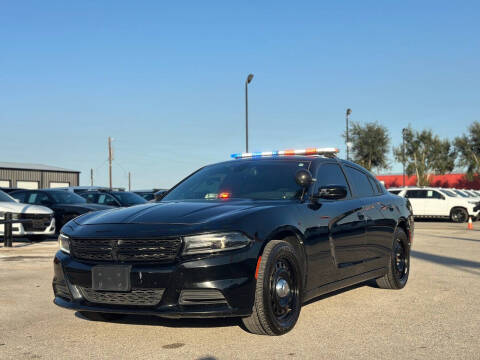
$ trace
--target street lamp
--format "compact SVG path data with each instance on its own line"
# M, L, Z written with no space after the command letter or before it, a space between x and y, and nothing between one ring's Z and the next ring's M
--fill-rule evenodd
M253 74L249 74L246 80L245 85L245 110L246 138L246 151L248 154L248 85L252 80L254 76Z
M404 188L406 184L405 183L405 137L407 130L408 129L404 128L402 130L402 157L403 175L403 186Z
M349 116L351 115L352 111L350 108L347 108L346 113L346 156L348 161L349 159L349 148L351 145L350 141L349 140Z

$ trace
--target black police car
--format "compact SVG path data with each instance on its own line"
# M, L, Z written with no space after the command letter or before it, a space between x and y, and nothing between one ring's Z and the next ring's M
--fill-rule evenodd
M79 311L89 319L112 319L125 314L141 314L168 317L241 317L246 328L256 334L281 335L292 329L298 319L302 303L316 296L374 278L381 288L400 289L407 283L413 227L412 213L405 199L388 193L372 175L360 166L335 158L335 149L308 149L233 155L238 159L204 167L182 181L168 192L161 202L87 214L77 218L65 225L59 238L60 250L55 256L53 286L56 305Z

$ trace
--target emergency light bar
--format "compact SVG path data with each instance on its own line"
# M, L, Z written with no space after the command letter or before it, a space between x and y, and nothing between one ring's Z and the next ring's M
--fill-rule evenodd
M231 157L235 159L255 157L285 156L300 155L327 155L334 156L340 151L336 148L306 148L308 149L290 150L273 151L259 152L241 153L231 154Z

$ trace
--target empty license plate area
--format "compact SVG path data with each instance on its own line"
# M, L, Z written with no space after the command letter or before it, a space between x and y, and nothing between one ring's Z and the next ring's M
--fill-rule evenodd
M121 291L123 292L131 290L131 282L130 280L131 266L118 265L120 266L96 266L92 268L92 289L102 291Z

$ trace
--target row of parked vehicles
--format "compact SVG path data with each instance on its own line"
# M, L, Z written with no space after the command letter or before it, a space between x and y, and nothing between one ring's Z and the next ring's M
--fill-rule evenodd
M85 213L119 207L127 207L142 204L159 199L167 190L154 189L135 192L124 191L123 189L112 189L97 187L68 187L70 188L29 190L25 189L6 189L0 190L0 219L4 218L4 213L12 213L13 220L26 220L12 225L14 237L26 237L35 242L58 233L64 224L76 217ZM0 224L0 235L3 235L4 225Z
M392 188L388 189L389 192L408 199L412 207L413 213L416 218L426 217L429 218L447 218L454 222L460 223L468 221L470 218L476 221L480 214L480 191L474 190L462 190L451 188L419 187L404 187L400 188Z

